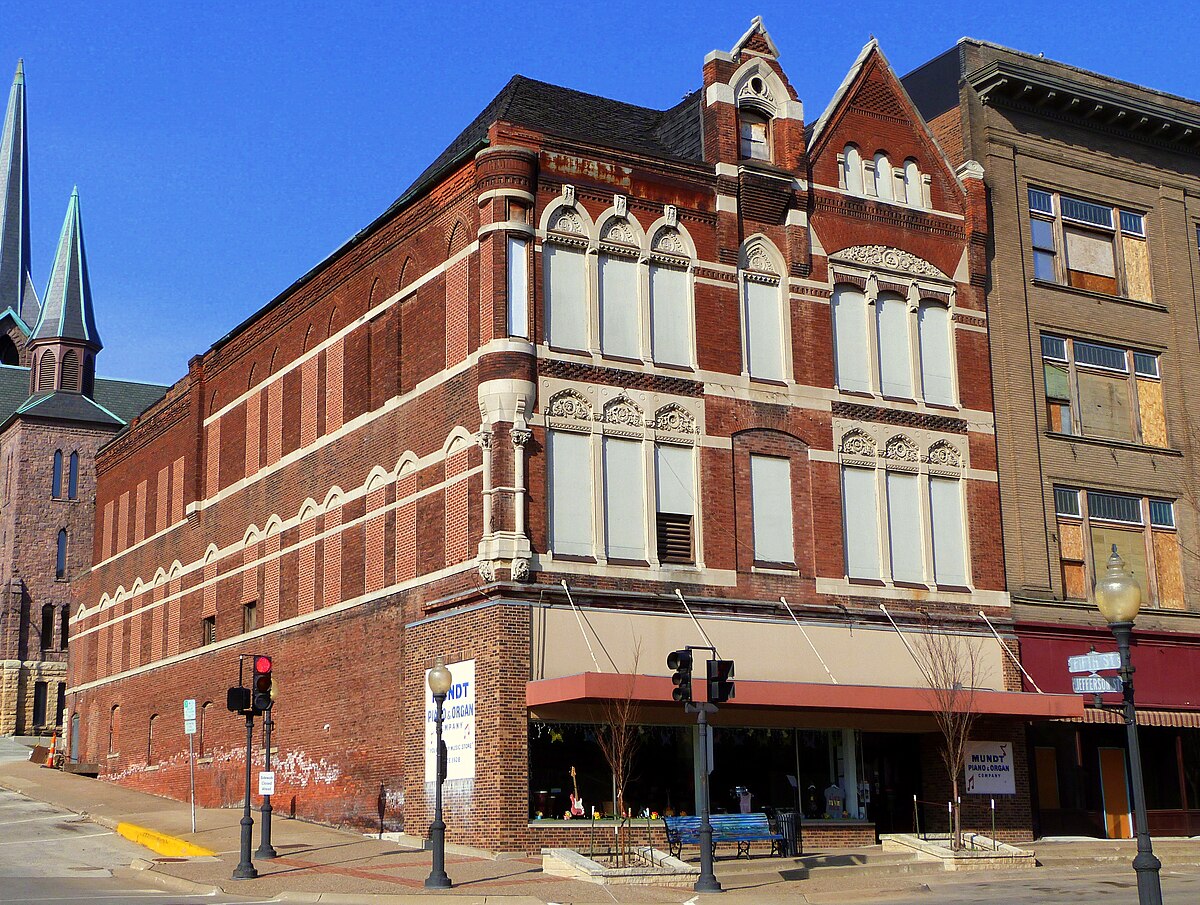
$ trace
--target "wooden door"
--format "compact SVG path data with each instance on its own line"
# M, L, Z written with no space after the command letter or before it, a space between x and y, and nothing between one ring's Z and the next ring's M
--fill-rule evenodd
M1119 748L1098 748L1100 764L1103 803L1107 838L1128 839L1133 837L1124 749Z

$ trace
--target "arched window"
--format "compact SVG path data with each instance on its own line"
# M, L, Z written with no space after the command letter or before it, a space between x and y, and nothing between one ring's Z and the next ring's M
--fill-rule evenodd
M197 729L196 750L197 757L203 757L208 755L206 739L206 732L208 720L208 715L213 702L205 701L200 709Z
M739 124L739 155L742 159L763 160L768 161L772 159L771 149L770 118L763 113L756 110L742 108L738 110Z
M77 499L78 493L79 461L79 456L77 451L73 451L69 458L68 483L68 499L73 500Z
M69 645L69 607L65 607L61 610L60 631L60 650L67 650Z
M60 529L57 538L56 563L56 579L64 579L66 576L67 564L67 533L66 529Z
M641 336L639 279L637 238L629 222L623 218L615 218L605 223L602 230L600 252L598 256L598 276L601 350L604 355L632 359L641 359Z
M15 366L20 365L20 359L19 352L13 340L7 334L0 337L0 364L4 365Z
M157 714L149 716L147 738L146 761L148 765L153 763L154 738L155 724L158 718Z
M586 266L587 230L581 217L573 208L562 207L549 220L547 240L542 247L546 324L545 329L546 341L553 347L585 351L588 347L587 271Z
M691 322L691 282L687 269L652 260L649 270L650 302L652 329L652 352L655 363L688 367L692 364Z
M120 717L120 705L114 704L110 711L110 720L108 730L108 740L107 753L111 755L117 753L119 749Z
M840 390L871 393L869 331L866 297L862 289L852 284L840 284L835 287L832 300L834 324L834 345L836 370L835 379Z
M955 405L954 392L954 360L951 344L951 321L948 307L936 302L923 301L918 310L918 330L921 368L922 393L926 402L947 405Z
M95 373L95 360L93 354L88 354L85 358L83 370L82 383L82 393L90 397L94 395Z
M906 200L909 205L916 208L924 208L923 187L923 182L918 163L915 159L910 158L905 161L904 168L904 182L906 194Z
M741 276L743 335L743 368L753 378L782 382L786 380L785 355L787 329L781 297L782 287L777 268L762 244L753 244L746 253Z
M894 200L894 189L892 168L887 154L881 151L874 155L874 183L875 193L878 198L886 200Z
M908 399L913 397L913 385L911 361L908 305L903 297L894 293L881 293L876 301L881 391L883 395Z
M37 392L53 392L55 388L56 370L56 357L52 351L47 350L39 357L38 364Z
M61 375L60 388L69 391L78 391L80 387L80 365L78 352L72 349L67 351L64 356L61 367Z
M845 147L843 154L843 178L844 186L848 192L861 195L863 191L863 171L861 154L857 146L850 144Z
M52 643L54 638L54 621L55 611L53 605L47 604L42 607L41 617L40 646L40 650L48 650L52 647Z
M61 450L56 450L53 457L52 480L52 498L57 499L61 498L62 490L63 456Z

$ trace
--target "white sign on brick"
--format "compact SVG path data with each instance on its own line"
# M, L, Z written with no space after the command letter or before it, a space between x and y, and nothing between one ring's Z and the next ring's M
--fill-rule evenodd
M447 781L475 779L476 720L475 715L476 696L475 663L474 659L446 665L452 675L452 684L444 703L443 716L443 739L448 751ZM425 675L425 782L430 783L436 782L436 706L428 686L428 669Z
M1012 754L1012 745L1008 742L968 742L966 748L966 792L970 794L987 795L1015 795L1015 779Z
M258 773L258 794L261 796L275 795L275 775L274 771L262 771Z

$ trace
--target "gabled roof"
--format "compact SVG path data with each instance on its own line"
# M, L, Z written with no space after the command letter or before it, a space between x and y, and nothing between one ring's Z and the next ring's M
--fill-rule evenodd
M147 409L167 392L167 387L154 384L106 378L96 378L94 400L77 393L43 393L29 394L30 368L0 365L0 430L7 426L16 416L44 419L73 421L119 428Z
M30 324L39 316L39 303L31 278L29 191L27 157L25 82L22 62L18 62L0 135L0 311L9 307L18 314L22 323Z
M702 161L699 91L692 92L671 109L660 110L634 105L515 75L484 109L418 177L393 208L415 195L468 152L476 150L486 142L488 129L493 122L505 121L551 135L631 151L653 157L694 161Z
M71 195L50 278L43 301L41 314L33 329L32 341L60 339L74 340L86 343L96 350L102 349L102 344L95 324L81 220L78 188Z
M745 50L766 55L776 59L779 57L779 51L766 29L761 16L754 16L749 28L735 44L730 53L735 58Z

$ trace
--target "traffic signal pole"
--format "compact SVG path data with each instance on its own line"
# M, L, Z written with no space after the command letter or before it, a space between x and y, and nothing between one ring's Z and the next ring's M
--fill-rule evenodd
M240 851L240 860L232 875L233 879L257 879L258 873L253 863L251 854L253 821L251 814L251 779L254 725L252 712L246 712L246 739L245 788L243 816L241 820Z
M698 756L700 767L699 789L698 793L700 816L700 874L693 888L698 892L722 892L722 887L714 873L714 857L713 832L710 815L709 765L708 758L708 734L710 730L707 721L707 715L710 709L715 712L716 706L705 702L689 706L696 708L699 732L699 749Z
M255 854L258 858L270 860L277 857L277 853L271 842L271 831L272 807L270 795L263 795L260 811L261 817L260 844ZM264 715L264 734L265 756L264 770L269 773L271 769L271 734L273 726L272 710L267 710Z

